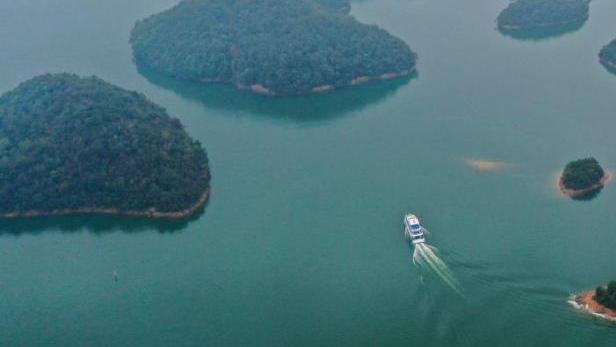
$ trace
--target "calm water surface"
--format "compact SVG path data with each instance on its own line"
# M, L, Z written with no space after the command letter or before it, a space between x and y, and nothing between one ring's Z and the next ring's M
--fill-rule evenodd
M378 24L407 41L420 55L419 75L413 80L374 84L321 96L287 99L264 99L219 86L200 87L171 81L137 69L132 62L128 34L135 20L173 6L174 0L31 0L0 2L0 93L39 73L65 71L98 76L126 88L139 90L182 120L189 132L207 146L213 170L213 196L203 215L182 224L104 217L78 217L0 222L0 345L5 346L448 346L615 346L616 329L573 310L566 302L568 295L615 278L616 187L609 187L590 203L562 200L552 187L552 176L569 160L593 154L608 168L616 169L616 79L597 63L598 49L616 35L616 1L592 0L590 20L577 32L546 40L516 40L497 33L494 21L506 0L366 0L353 4L353 15L364 22ZM418 213L432 233L430 238L461 284L465 297L459 296L436 277L414 268L401 228L401 218L407 210ZM465 166L463 158L491 159L508 163L499 173L479 174Z

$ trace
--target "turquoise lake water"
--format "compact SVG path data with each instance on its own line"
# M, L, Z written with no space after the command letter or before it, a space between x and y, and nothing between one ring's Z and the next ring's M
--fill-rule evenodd
M212 197L203 214L181 224L112 217L71 217L0 221L0 346L571 346L616 346L616 328L574 310L566 301L569 295L615 279L616 221L616 186L608 186L594 200L583 202L562 199L553 187L553 177L570 160L593 154L607 169L616 170L616 78L598 63L597 51L616 36L616 1L592 0L589 22L575 32L544 40L517 40L497 33L494 20L507 0L366 0L353 3L352 15L364 22L378 25L407 41L419 55L418 74L414 79L370 84L325 95L274 100L239 92L224 86L201 86L171 81L134 67L127 38L134 21L172 6L176 0L30 0L0 2L0 94L39 73L64 71L97 76L128 89L141 91L181 120L191 135L206 145L212 166ZM429 238L460 284L461 296L432 273L414 267L402 230L402 216L414 211L431 232ZM466 158L506 162L499 172L477 173L465 164Z

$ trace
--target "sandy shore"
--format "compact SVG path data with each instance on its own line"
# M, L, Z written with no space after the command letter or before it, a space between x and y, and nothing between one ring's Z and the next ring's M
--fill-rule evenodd
M562 182L562 172L556 175L554 184L563 197L567 197L574 198L582 196L587 194L591 192L604 187L611 182L613 178L613 174L608 170L604 170L605 174L601 179L600 182L586 189L577 190L565 188Z
M145 217L157 219L180 219L188 217L192 215L200 209L208 200L210 192L208 188L201 196L197 202L185 210L173 212L160 212L153 209L144 211L123 211L118 209L106 208L87 207L76 209L64 209L49 211L41 211L37 210L27 211L19 211L0 214L0 219L9 219L35 217L58 216L81 214L115 215L137 217Z
M471 168L479 173L494 172L501 170L506 164L502 162L497 161L479 160L480 159L463 158L464 162Z
M389 80L403 77L407 76L411 74L415 71L415 67L410 70L405 70L401 72L397 73L393 72L389 73L385 73L379 76L374 77L366 76L361 76L356 78L352 80L348 83L339 87L336 87L332 85L325 85L314 87L311 91L311 93L321 93L331 91L337 89L355 86L368 83L373 81L380 80Z
M237 89L244 90L257 94L267 96L299 96L313 94L318 94L338 89L356 86L379 80L390 80L403 77L408 76L415 72L415 66L411 69L402 71L397 73L393 72L389 73L385 73L379 76L369 77L371 76L362 76L355 78L347 83L340 86L327 85L323 85L312 88L310 92L295 94L279 94L272 90L271 90L264 86L259 84L249 85L245 85L238 83L234 83L234 85Z
M568 302L578 309L591 314L595 316L609 321L616 322L616 311L612 310L601 305L595 301L594 296L594 291L587 291L573 296Z

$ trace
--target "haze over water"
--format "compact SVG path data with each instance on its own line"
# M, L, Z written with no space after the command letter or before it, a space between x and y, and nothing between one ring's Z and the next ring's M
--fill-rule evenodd
M377 24L408 42L419 55L418 77L410 81L377 83L326 95L287 99L266 99L221 86L200 87L138 72L132 61L127 37L136 20L173 6L175 0L35 0L0 2L0 94L39 73L64 71L97 76L124 88L139 90L179 119L208 150L213 174L211 201L201 217L180 225L110 217L70 217L0 222L0 346L425 346L608 346L616 344L616 329L573 310L566 302L568 295L615 279L616 186L609 186L590 202L564 200L553 190L552 177L570 160L593 154L607 169L616 170L616 76L607 73L597 61L598 50L616 36L615 1L593 0L589 21L578 31L553 39L519 41L497 33L494 20L507 0L367 0L353 3L352 14L363 22ZM417 272L402 231L402 216L409 211L417 214L430 231L430 244L436 246L466 295L462 298L439 279ZM465 157L510 163L498 172L479 174L465 164Z

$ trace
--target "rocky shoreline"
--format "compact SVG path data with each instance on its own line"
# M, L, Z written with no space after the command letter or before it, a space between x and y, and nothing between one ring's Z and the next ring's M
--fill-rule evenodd
M135 217L144 217L156 219L164 219L175 220L189 217L195 213L208 201L210 193L208 188L201 196L197 202L185 210L173 212L160 212L155 210L137 211L123 211L118 209L108 208L87 207L75 209L62 209L50 211L40 211L36 210L26 211L18 211L7 213L0 213L0 219L30 218L35 217L64 216L68 215L83 214L113 215Z
M595 316L612 322L616 322L616 311L610 309L601 305L595 301L594 296L594 291L587 291L579 294L575 295L570 298L569 303L573 305L577 309Z

